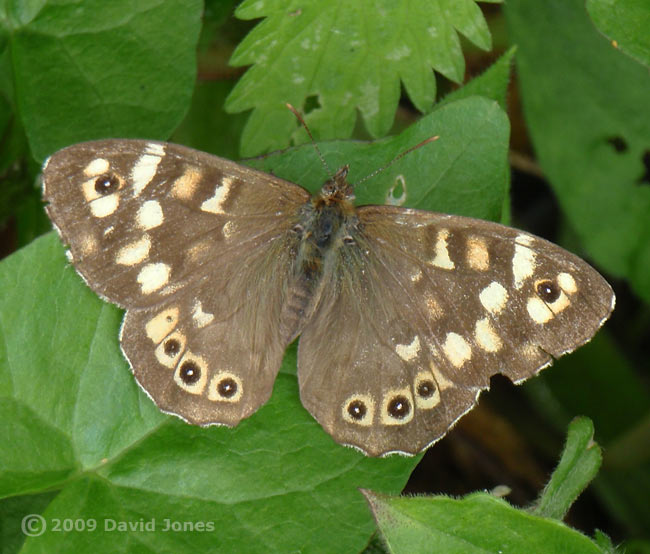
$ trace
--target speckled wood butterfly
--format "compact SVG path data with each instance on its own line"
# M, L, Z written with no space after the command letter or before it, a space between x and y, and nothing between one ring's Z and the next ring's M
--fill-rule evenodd
M89 286L103 298L127 309L119 338L137 381L161 409L195 424L235 425L268 401L286 346L299 336L298 375L302 403L336 441L359 448L367 454L417 453L438 439L473 406L495 372L519 383L590 339L612 312L615 297L608 283L584 261L545 240L495 223L392 206L354 206L354 189L346 182L347 167L342 168L313 196L295 184L217 157L172 144L135 140L105 140L74 145L53 155L43 167L43 189L49 215L69 249L68 257Z

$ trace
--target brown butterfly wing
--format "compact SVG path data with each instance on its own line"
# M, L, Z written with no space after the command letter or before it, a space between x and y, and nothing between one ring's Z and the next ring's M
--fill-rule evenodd
M292 225L300 206L309 199L309 194L297 185L218 157L178 145L151 141L117 139L87 142L71 146L56 153L46 161L43 171L43 196L48 203L47 212L69 249L69 257L90 287L107 300L127 308L151 306L163 301L180 288L200 282L221 264L232 264L240 256L245 259L249 244L254 243L261 234L280 236Z
M105 140L74 145L53 155L44 166L43 180L48 213L69 248L69 258L90 287L105 298L127 309L121 333L121 346L139 383L162 409L199 424L219 423L233 425L257 409L270 395L284 350L295 331L288 325L273 325L286 319L283 311L292 287L293 265L299 240L292 230L300 207L308 200L310 194L296 185L217 157L176 145L138 140Z
M352 241L339 249L324 277L323 294L300 339L297 363L302 403L337 441L354 446L373 456L392 452L417 453L445 434L455 421L474 405L480 391L488 387L491 375L502 373L517 382L529 378L556 358L589 340L613 310L614 295L605 280L585 262L549 242L498 224L466 218L392 207L365 206L357 210L360 226Z

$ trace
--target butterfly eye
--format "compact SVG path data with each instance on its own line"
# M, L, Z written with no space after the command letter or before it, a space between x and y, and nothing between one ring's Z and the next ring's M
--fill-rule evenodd
M97 193L103 196L110 194L116 191L119 187L120 182L118 177L114 174L104 174L96 178L94 185L94 188Z
M228 377L223 379L218 383L217 387L217 391L220 396L224 398L231 398L237 393L238 387L237 383L233 378Z
M170 339L165 342L164 347L164 351L167 356L174 357L180 352L181 346L180 342L176 339Z
M355 420L362 420L366 416L367 412L367 408L365 404L360 400L354 400L347 406L347 411L351 418Z
M187 361L181 366L180 371L180 377L185 384L190 385L196 383L200 379L201 375L201 371L197 364L191 361Z
M394 418L398 419L402 419L408 416L411 410L411 406L409 400L404 396L400 395L395 397L388 403L387 410L389 415Z
M536 283L536 290L541 299L548 303L553 303L559 298L560 294L560 290L558 286L553 282L549 280L544 280Z
M417 387L417 394L422 398L426 399L431 397L435 392L435 387L432 381L428 380L424 380L419 383Z

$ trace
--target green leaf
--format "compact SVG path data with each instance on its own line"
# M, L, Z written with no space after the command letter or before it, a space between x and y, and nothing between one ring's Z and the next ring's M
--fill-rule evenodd
M558 430L565 428L575 413L584 414L594 421L597 441L603 445L603 467L591 486L613 519L638 536L650 527L650 504L646 501L650 495L650 461L647 455L647 444L644 440L644 419L650 411L650 397L644 382L607 334L601 331L592 341L569 356L557 360L552 371L545 372L541 378L529 381L524 387L539 410L552 420Z
M125 0L88 0L83 2L8 2L4 13L0 12L0 25L9 30L8 39L11 56L2 59L13 66L8 73L13 74L17 107L34 156L40 160L59 148L79 140L110 136L166 138L181 120L188 106L195 78L195 49L199 34L202 3L198 0L142 0L136 3Z
M600 31L611 40L616 42L616 46L646 67L650 67L650 6L647 0L586 0L586 6L590 16Z
M586 13L583 0L547 0L543 2L512 0L504 5L512 38L518 46L517 61L524 111L539 162L552 185L562 208L590 257L613 275L628 278L634 290L650 302L650 189L645 162L648 158L650 127L650 74L646 68L615 49L593 26Z
M468 82L462 87L445 96L441 103L445 103L476 95L483 96L497 101L504 111L507 109L506 100L512 67L513 59L516 51L516 47L512 47L507 51L493 64L482 74Z
M566 443L559 463L540 497L534 510L534 514L549 518L563 519L570 507L580 494L594 478L598 472L602 461L602 453L600 447L593 441L593 423L587 418L581 417L573 420L569 427Z
M317 140L349 137L354 129L358 109L370 134L375 137L383 136L391 128L400 93L400 81L414 104L422 113L430 110L437 94L433 69L456 82L461 82L464 72L464 62L457 33L461 33L478 46L486 50L491 46L489 31L475 0L414 0L407 6L387 0L350 2L284 1L261 2L246 0L235 12L242 19L265 18L238 47L232 57L231 65L253 65L242 78L229 97L226 107L230 113L253 109L242 137L242 154L251 155L286 146L292 133L295 141L303 134L294 117L284 106L288 102L307 112L308 99L317 99L317 107L306 114L305 119Z
M363 491L391 553L409 553L407 554L436 552L467 554L493 552L533 552L541 554L583 554L604 552L585 536L556 520L549 520L514 508L505 501L485 493L473 493L459 500L442 496L428 497L391 497L369 491Z
M354 188L358 204L385 204L391 199L394 186L398 184L406 190L401 203L405 206L494 220L501 218L508 180L507 157L509 130L507 116L495 101L474 97L446 104L438 108L399 135L379 142L367 143L338 141L321 143L319 146L327 163L335 168L350 164L349 181L355 183L380 168L385 167L400 153L430 137L438 135L439 139L408 154L400 161ZM254 167L278 174L315 192L328 176L317 168L322 166L312 145L304 145L281 154L248 161Z
M158 521L155 534L136 532L59 533L52 531L25 543L46 550L87 551L87 541L92 540L96 551L128 551L128 543L145 541L153 551L212 550L252 552L318 550L324 543L341 552L360 550L375 528L356 489L361 486L399 492L418 458L370 459L353 450L336 445L300 405L295 370L295 349L289 349L271 401L253 416L234 429L194 427L160 413L135 382L119 350L118 339L121 311L99 300L65 262L61 243L52 232L0 263L0 386L4 421L10 424L0 427L0 490L4 496L31 494L53 488L59 492L42 514L51 526L55 518L94 518L103 525L103 519ZM219 532L162 532L165 518L180 521L211 521Z

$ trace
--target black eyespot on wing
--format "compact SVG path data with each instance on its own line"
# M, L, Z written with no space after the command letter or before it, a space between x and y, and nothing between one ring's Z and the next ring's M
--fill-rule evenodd
M354 400L350 402L347 408L347 411L351 418L355 420L362 420L367 413L367 408L364 402L360 400Z
M236 381L230 377L226 377L220 381L217 385L217 391L220 396L224 398L232 398L236 394L238 390L238 386Z
M201 371L199 367L195 362L191 361L187 361L182 364L179 373L180 377L185 384L190 385L194 384L200 379L201 375Z
M116 175L111 173L107 173L100 176L96 178L94 186L96 192L101 195L109 195L118 190L120 184L120 180Z
M391 400L388 404L387 409L388 414L392 417L396 419L402 419L408 416L411 410L411 406L410 401L406 397L402 395L398 395Z
M418 384L416 392L418 396L424 399L428 399L428 398L432 397L435 392L435 387L434 383L430 380L424 380L419 383Z
M555 282L548 280L544 280L536 283L536 291L540 298L544 301L548 303L552 303L556 301L559 297L561 292L559 286Z
M165 342L164 347L164 351L167 356L172 357L176 356L180 350L180 342L176 339L170 339Z

